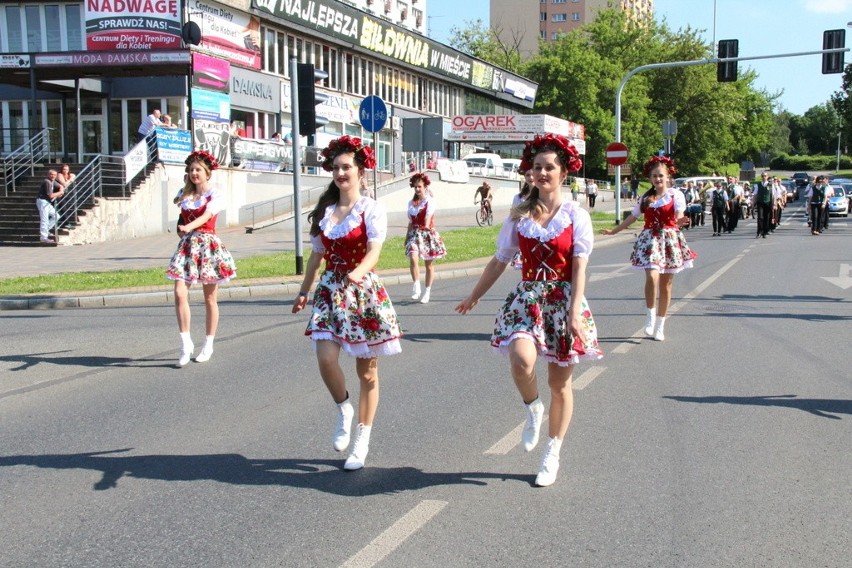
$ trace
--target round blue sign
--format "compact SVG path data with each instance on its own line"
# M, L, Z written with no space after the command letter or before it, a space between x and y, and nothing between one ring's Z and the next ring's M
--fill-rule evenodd
M371 95L365 98L360 105L359 114L359 121L365 130L372 133L381 131L387 121L388 114L385 102L379 96Z

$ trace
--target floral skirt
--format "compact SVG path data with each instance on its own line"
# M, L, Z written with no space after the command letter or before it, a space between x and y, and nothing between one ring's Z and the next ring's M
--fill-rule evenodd
M681 230L664 227L659 229L642 229L634 245L634 249L630 259L633 267L640 269L656 269L663 273L676 273L693 266L693 261L698 255L690 249Z
M173 280L180 280L188 283L217 284L224 283L236 277L236 266L233 258L218 236L214 233L193 231L182 237L167 269L166 278Z
M419 228L408 232L406 237L405 246L406 256L409 257L414 253L424 260L433 260L445 257L447 253L444 243L438 232L434 229Z
M349 282L346 271L324 271L313 295L313 310L305 333L314 341L327 340L337 342L348 355L359 358L370 358L401 353L401 346L399 339L402 335L396 313L386 290L379 277L373 272L367 273L359 284Z
M539 354L547 361L563 366L574 365L581 361L599 360L604 355L598 344L596 328L592 314L584 297L582 304L582 324L585 340L576 337L571 333L568 311L570 304L570 283L563 281L521 281L507 297L504 306L499 310L491 340L492 348L503 354L508 354L509 344L516 339L528 339L535 344Z

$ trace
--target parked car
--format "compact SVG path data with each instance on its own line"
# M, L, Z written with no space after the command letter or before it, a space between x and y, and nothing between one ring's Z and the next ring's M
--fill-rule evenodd
M810 177L808 173L804 172L798 172L793 174L791 178L796 184L798 187L802 187L807 186L810 181Z
M852 181L847 183L841 183L840 185L846 193L847 199L849 203L849 211L852 211Z
M830 185L834 192L834 196L829 198L828 207L828 211L829 215L835 215L847 217L849 212L849 201L842 186L832 184Z
M461 159L467 163L469 173L474 175L495 176L506 176L503 160L497 153L471 153Z

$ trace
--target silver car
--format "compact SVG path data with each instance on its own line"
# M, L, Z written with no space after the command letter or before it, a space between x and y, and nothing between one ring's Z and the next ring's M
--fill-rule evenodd
M829 200L828 205L828 211L829 215L835 215L847 217L849 212L849 202L846 196L846 194L842 186L833 184L829 187L833 188L834 194Z

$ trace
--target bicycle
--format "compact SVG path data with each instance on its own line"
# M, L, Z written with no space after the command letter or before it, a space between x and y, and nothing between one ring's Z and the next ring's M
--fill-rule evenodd
M493 222L493 213L490 204L490 200L476 200L475 198L474 204L479 204L480 206L476 213L476 221L479 226L491 226Z

